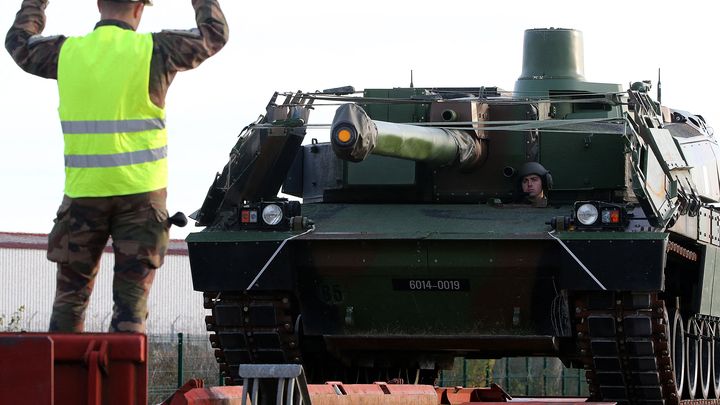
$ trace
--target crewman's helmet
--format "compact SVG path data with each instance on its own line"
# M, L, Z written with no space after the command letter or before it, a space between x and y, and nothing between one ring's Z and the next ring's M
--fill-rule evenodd
M538 175L542 181L542 185L544 190L551 190L553 186L552 176L548 170L543 167L540 163L536 162L527 162L522 165L518 171L518 183L521 187L523 177L532 174Z

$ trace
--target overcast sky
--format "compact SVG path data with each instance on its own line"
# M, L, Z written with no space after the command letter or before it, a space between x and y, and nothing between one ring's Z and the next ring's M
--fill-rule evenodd
M663 104L702 115L720 130L718 43L718 19L713 2L703 1L521 1L356 1L220 0L230 26L230 43L218 54L195 70L179 74L170 89L167 102L170 154L169 210L189 213L200 207L216 172L221 171L239 131L262 113L273 91L311 91L351 84L356 88L408 86L410 69L414 70L414 86L497 86L511 90L520 73L523 31L529 28L562 27L582 30L585 41L585 74L587 81L621 83L651 78L655 84L658 68L662 68ZM1 53L0 67L0 231L47 233L62 197L63 180L62 136L57 116L57 83L35 77L20 70L5 51ZM82 35L92 29L98 18L95 1L54 0L47 9L48 23L44 34ZM139 32L195 27L191 0L155 0L155 7L147 8ZM0 23L3 32L10 27L21 0L1 0ZM333 111L316 111L310 122L329 123ZM171 237L183 239L192 228L173 229ZM327 140L325 133L315 133L315 137Z

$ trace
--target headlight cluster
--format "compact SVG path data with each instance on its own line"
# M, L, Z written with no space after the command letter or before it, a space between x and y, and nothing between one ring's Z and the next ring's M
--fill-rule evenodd
M623 228L627 226L628 220L624 207L618 205L595 201L582 201L574 203L574 222L576 227L580 229L585 228Z
M290 218L300 215L300 204L298 201L276 200L278 201L271 201L246 204L239 208L238 222L241 227L247 229L260 229L289 230L291 226Z

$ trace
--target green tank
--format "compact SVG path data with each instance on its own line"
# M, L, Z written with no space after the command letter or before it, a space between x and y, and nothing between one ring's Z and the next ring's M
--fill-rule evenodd
M200 210L193 217L205 230L187 236L194 288L204 293L210 339L229 382L239 383L238 365L248 363L302 363L310 382L340 380L349 383L396 379L432 384L439 370L450 368L454 358L494 358L518 356L556 356L568 367L585 368L591 399L636 404L677 404L682 399L720 397L720 317L720 185L717 160L720 150L703 117L662 105L658 80L655 100L650 96L651 82L636 82L627 91L617 84L587 82L584 77L582 34L574 29L527 29L522 72L512 92L489 86L454 88L331 89L313 93L274 94L262 117L244 129L222 173L217 175ZM339 103L327 142L305 141L310 111ZM540 197L528 184L535 175L544 190Z

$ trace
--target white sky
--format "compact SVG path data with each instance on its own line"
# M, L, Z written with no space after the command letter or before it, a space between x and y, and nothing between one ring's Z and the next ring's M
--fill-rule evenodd
M720 131L720 108L718 104L718 20L713 1L555 1L411 1L261 1L220 0L232 31L229 45L194 71L178 74L167 98L167 117L170 139L170 177L168 209L189 214L200 206L216 172L221 171L238 132L261 113L273 91L312 91L351 84L358 90L367 87L407 87L410 73L413 68L415 86L497 86L510 90L520 73L523 31L529 28L562 27L582 30L585 41L585 76L588 81L619 83L648 79L656 80L658 67L662 68L663 104L702 115ZM57 116L57 92L55 82L34 77L20 70L5 51L0 54L0 231L47 233L62 197L63 183L62 137ZM95 1L54 0L47 9L48 23L44 34L81 35L92 29L98 18ZM139 31L194 27L194 15L190 0L155 0L155 6L147 9ZM20 5L20 0L0 1L0 33L9 28ZM315 112L310 122L328 123L333 111ZM182 238L193 229L189 226L183 229L173 228L172 238Z

